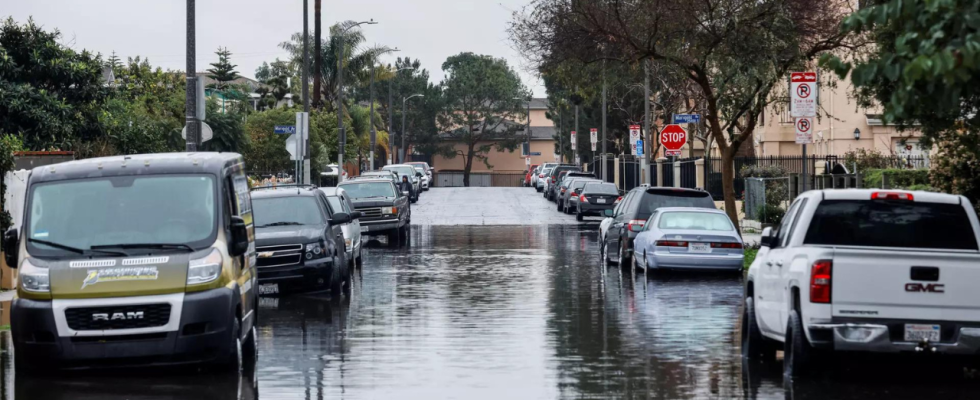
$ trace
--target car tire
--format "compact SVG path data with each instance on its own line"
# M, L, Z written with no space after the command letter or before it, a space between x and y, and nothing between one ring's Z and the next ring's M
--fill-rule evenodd
M773 341L763 336L757 322L757 316L754 307L754 300L752 296L744 298L741 329L741 349L742 357L746 359L757 360L768 362L775 359L776 345Z
M811 358L811 348L803 331L802 320L798 312L795 309L790 312L787 324L784 346L783 372L784 378L802 377L808 375Z
M257 363L258 356L257 339L257 330L253 322L253 326L248 336L243 344L243 365L248 368L253 368Z
M584 220L584 217L582 213L578 212L577 214L576 212L576 220L581 222L582 221Z
M560 202L556 201L556 207L557 211L561 211L563 212L562 206Z
M624 242L619 246L618 259L618 265L626 267L624 266L632 265L632 259L628 256L628 252L624 248L626 244Z
M355 260L355 264L358 268L363 266L363 254L362 256L363 251L363 247L359 247L357 256ZM360 245L363 246L363 243Z
M344 284L344 276L345 274L343 270L336 270L332 275L329 283L331 299L334 300L338 300L342 297ZM337 263L334 265L341 266L345 271L347 268L346 263Z
M612 265L616 263L610 258L609 251L609 245L607 242L603 247L604 249L603 254L603 258L606 266L607 265Z

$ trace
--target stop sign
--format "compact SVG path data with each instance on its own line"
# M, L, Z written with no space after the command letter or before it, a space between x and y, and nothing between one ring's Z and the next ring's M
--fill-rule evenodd
M675 124L665 125L664 129L660 133L659 137L661 145L667 150L672 151L678 151L687 143L687 132L679 125Z

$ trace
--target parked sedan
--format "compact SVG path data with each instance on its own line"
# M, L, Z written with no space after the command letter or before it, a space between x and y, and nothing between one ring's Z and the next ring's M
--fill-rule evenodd
M602 182L599 180L594 178L582 177L572 177L574 178L567 179L565 184L567 187L560 192L558 201L562 211L566 214L571 214L577 205L582 190L586 184L594 182Z
M634 241L633 268L654 270L661 269L715 269L741 272L743 268L743 244L740 235L724 211L704 208L684 207L663 207L654 212Z
M568 191L566 199L564 202L564 212L567 214L577 214L582 203L589 204L589 200L582 195L585 187L591 184L599 185L603 183L601 180L588 178L578 178L571 182ZM616 192L608 202L608 208L612 209L618 193L614 184L610 184L611 188ZM592 199L595 201L603 201L603 204L607 203L606 195L601 195L601 197ZM581 221L583 217L577 217L577 220ZM601 211L596 211L595 214L601 214Z
M345 243L345 250L347 259L351 264L351 266L362 266L362 260L361 253L362 249L361 230L359 219L362 215L361 211L356 211L352 200L343 188L332 187L318 188L326 197L329 207L333 213L346 213L352 216L351 222L341 225Z
M528 170L524 180L522 184L526 187L530 187L532 184L532 176L536 175L538 172L538 166L539 165L535 164L530 166Z

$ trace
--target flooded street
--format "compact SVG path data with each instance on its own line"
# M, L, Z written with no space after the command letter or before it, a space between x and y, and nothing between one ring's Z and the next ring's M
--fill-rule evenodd
M829 376L784 385L779 365L743 365L739 348L742 281L733 275L673 274L649 278L615 266L601 267L597 244L598 218L582 224L506 226L437 225L413 226L408 244L390 245L382 241L369 241L349 299L336 302L323 293L261 299L258 366L242 377L217 376L176 371L103 372L32 378L14 377L9 336L4 332L0 399L422 399L439 398L468 399L641 398L674 399L719 398L863 399L868 398L979 398L978 380L962 378L962 367L940 368L908 362L900 366L871 364L833 366ZM417 212L438 213L438 197L436 188L413 207ZM531 190L524 190L526 201L548 204Z

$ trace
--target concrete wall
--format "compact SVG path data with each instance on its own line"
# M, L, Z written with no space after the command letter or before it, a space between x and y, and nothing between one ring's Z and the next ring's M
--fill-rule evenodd
M491 171L505 171L510 172L526 170L525 160L522 156L520 146L513 153L505 150L501 152L493 148L487 155L489 164L494 167L489 170L483 162L475 158L472 167L472 171L480 172ZM441 156L434 156L432 167L438 171L443 170L464 170L467 146L463 144L457 144L453 147L465 155L458 155L454 158L445 158ZM531 153L540 152L541 156L531 156L531 165L554 161L554 140L536 140L531 142Z

